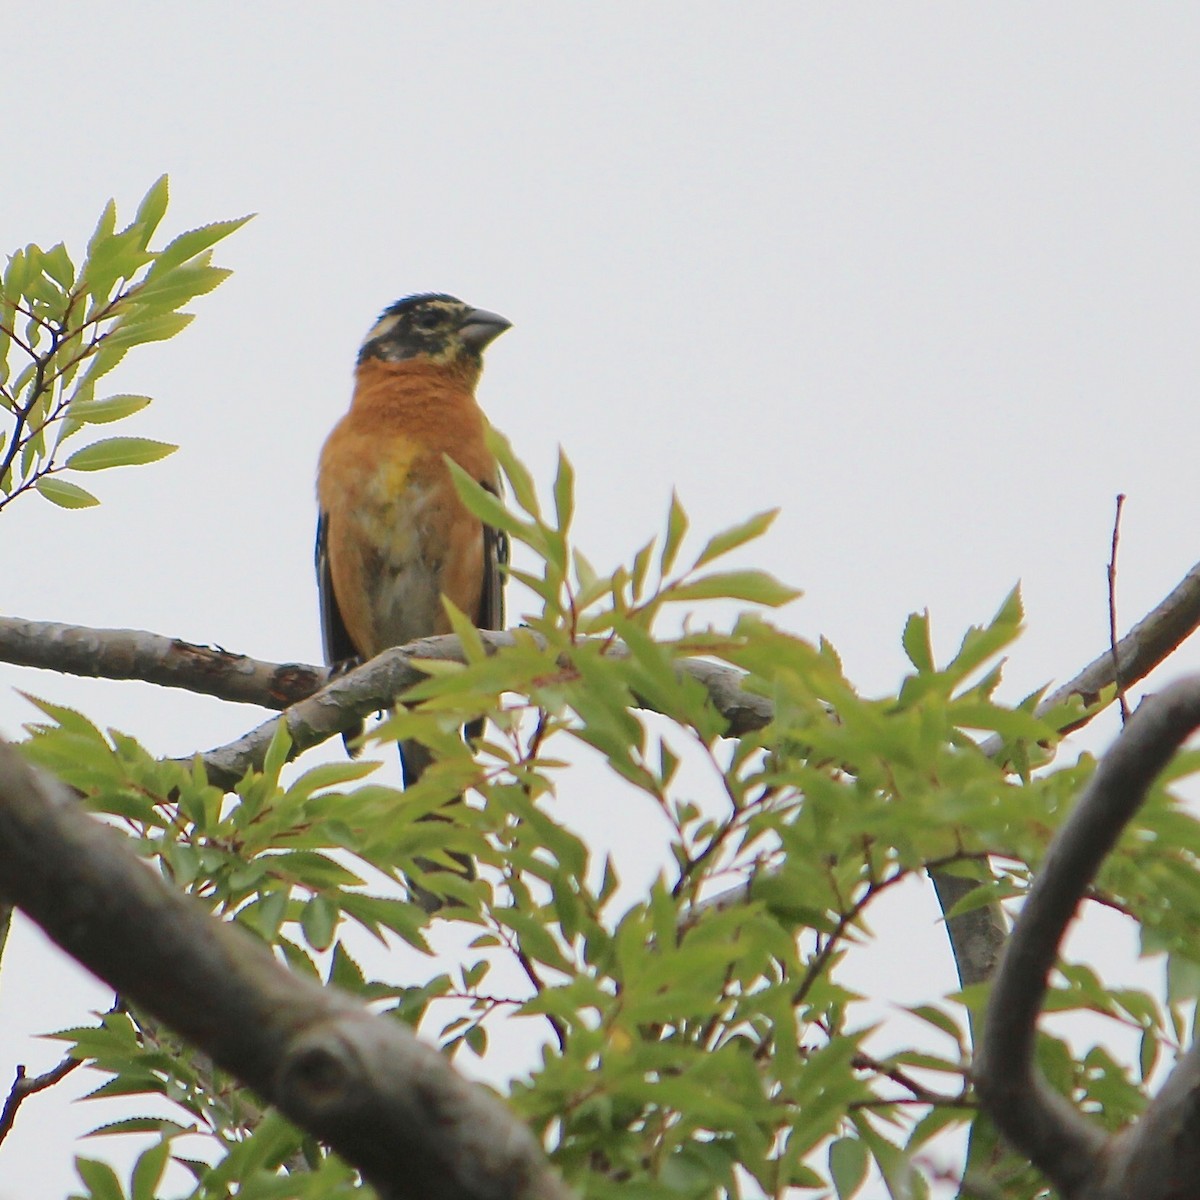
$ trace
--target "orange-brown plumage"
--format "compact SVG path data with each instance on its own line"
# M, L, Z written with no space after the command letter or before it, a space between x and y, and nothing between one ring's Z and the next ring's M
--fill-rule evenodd
M460 501L444 458L448 456L485 487L497 488L497 466L486 444L487 422L474 397L484 347L508 326L508 321L445 296L418 296L386 309L361 349L350 411L335 425L321 453L317 485L319 508L317 563L326 658L330 664L372 657L386 648L451 630L441 598L445 597L484 629L502 625L500 561L503 556L503 539L473 516ZM417 776L419 754L403 747L406 783Z
M477 623L483 622L484 543L482 525L459 500L443 456L448 456L479 482L496 484L496 464L485 442L486 421L462 372L417 359L391 363L370 359L358 366L352 407L333 430L323 449L318 476L318 500L328 523L329 553L334 595L357 655L365 658L418 637L449 632L450 625L438 598L442 593ZM398 612L385 595L404 569L421 576L429 586L400 589L412 598L411 612Z

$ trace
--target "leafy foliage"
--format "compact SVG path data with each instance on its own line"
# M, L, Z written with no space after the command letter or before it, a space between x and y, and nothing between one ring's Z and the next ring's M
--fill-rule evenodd
M462 614L451 612L467 663L439 663L374 738L418 738L438 755L418 785L402 793L372 781L373 762L325 763L284 779L289 747L280 735L263 765L226 796L195 765L155 760L131 737L42 699L26 752L73 786L177 886L278 949L294 969L344 988L438 1041L450 1055L479 1056L517 1020L540 1026L541 1057L507 1087L510 1099L584 1197L699 1198L783 1195L792 1187L849 1200L875 1179L894 1197L928 1196L932 1139L972 1123L970 1019L981 1003L980 989L930 998L910 1011L929 1037L880 1055L843 974L848 954L872 940L871 917L902 882L936 868L978 883L959 909L1018 898L1093 764L1054 761L1059 719L1035 716L1036 695L1012 706L997 700L1003 657L1019 636L1023 611L1016 591L939 666L926 613L909 617L901 641L913 667L893 696L866 697L846 675L834 647L797 638L767 615L799 594L766 573L725 564L768 529L773 513L755 515L688 551L688 515L673 497L662 533L604 574L573 543L574 471L563 454L547 505L503 438L494 438L514 507L457 474L467 505L523 548L511 573L536 599L511 648L491 655ZM26 324L5 334L30 362L4 397L16 423L4 475L8 499L31 486L71 507L73 485L56 474L144 460L123 438L93 444L56 465L56 448L85 424L124 418L145 398L94 398L95 384L132 345L178 331L178 306L220 281L208 248L239 221L187 233L156 254L146 249L166 201L159 184L123 232L107 209L78 277L62 249L21 251L5 282L6 303ZM119 1005L96 1024L60 1032L72 1052L107 1077L94 1097L143 1095L167 1102L176 1116L127 1118L98 1133L157 1132L126 1185L102 1162L78 1160L86 1197L154 1198L171 1157L194 1173L194 1197L343 1196L355 1185L352 1173L137 1011ZM1142 1108L1148 1074L1183 1042L1200 975L1192 931L1200 924L1200 827L1161 786L1107 865L1096 898L1137 916L1147 950L1171 955L1171 996L1108 989L1086 966L1063 964L1051 1008L1099 1013L1138 1031L1143 1051L1136 1076L1099 1047L1078 1062L1061 1039L1042 1035L1041 1066L1055 1085L1115 1125ZM607 788L624 790L669 843L659 876L642 895L621 886L620 864L593 851L571 826L579 756L607 764ZM687 664L696 657L744 672L744 689L771 699L775 720L737 738ZM1043 1186L1024 1165L997 1161L987 1184L996 1195L1033 1198ZM410 967L364 968L370 942L409 948L429 963L422 982ZM442 922L466 929L472 940L452 966L430 949ZM434 917L408 898L412 884L453 901ZM481 867L475 880L431 868L466 853ZM481 715L490 721L483 741L468 748L458 730ZM1196 756L1182 755L1170 782L1196 770ZM701 623L710 600L733 620Z
M77 268L63 242L45 250L32 243L10 254L0 287L0 407L10 415L10 427L0 430L0 509L31 489L64 509L85 508L100 503L94 495L63 472L88 472L158 461L177 447L143 437L119 436L102 438L66 453L63 444L83 430L124 420L152 403L149 396L120 394L97 397L97 387L134 346L173 337L190 323L192 316L179 310L189 301L217 287L230 272L211 265L212 247L249 218L220 222L180 234L159 251L149 245L168 208L168 183L165 175L150 188L131 223L118 231L115 202L107 204Z

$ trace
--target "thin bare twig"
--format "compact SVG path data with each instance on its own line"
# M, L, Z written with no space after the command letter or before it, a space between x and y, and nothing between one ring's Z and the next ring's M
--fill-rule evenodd
M23 1064L16 1067L14 1080L0 1114L0 1144L4 1141L13 1126L19 1109L25 1099L34 1094L44 1091L58 1083L82 1064L83 1060L67 1056L52 1069L30 1079Z
M1117 616L1116 599L1117 561L1121 518L1124 503L1126 498L1124 493L1119 493L1116 498L1116 507L1113 526L1110 557L1107 569L1110 648L1122 726L1128 722L1129 712L1124 683L1122 679L1117 648Z

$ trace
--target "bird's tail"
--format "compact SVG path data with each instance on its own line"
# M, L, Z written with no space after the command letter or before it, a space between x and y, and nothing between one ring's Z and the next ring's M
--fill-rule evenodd
M418 781L434 760L427 747L417 741L407 740L399 743L403 781L406 790ZM458 866L454 868L422 858L414 860L424 872L452 872L469 881L476 878L475 862L470 858L458 852L448 851L448 855ZM409 880L408 883L412 900L429 913L434 913L447 904L454 905L459 901L443 897ZM474 722L467 729L468 740L472 740L482 732L482 722ZM446 822L449 818L431 812L420 819ZM459 796L448 803L457 804L463 801Z

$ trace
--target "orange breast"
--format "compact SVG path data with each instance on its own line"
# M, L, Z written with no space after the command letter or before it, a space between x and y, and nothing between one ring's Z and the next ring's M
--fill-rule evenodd
M493 481L497 469L484 441L486 422L472 395L472 381L438 366L412 361L391 364L372 359L358 368L353 406L332 432L322 452L318 475L318 499L327 522L328 550L335 599L352 642L364 658L415 638L450 631L440 600L442 593L473 619L479 620L484 568L482 527L458 498L442 455L449 455L476 479Z

